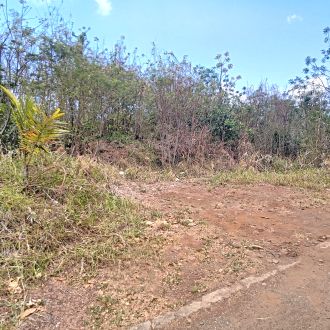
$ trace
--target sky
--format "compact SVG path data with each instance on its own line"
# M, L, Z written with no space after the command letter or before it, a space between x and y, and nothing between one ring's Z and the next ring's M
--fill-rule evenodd
M302 74L305 56L320 57L320 52L324 45L322 32L324 27L330 26L330 0L136 0L27 0L32 7L31 15L40 15L45 11L46 3L59 4L61 13L66 17L70 16L77 29L84 26L90 28L89 36L92 38L96 36L103 41L106 48L111 49L121 36L125 36L125 43L129 51L137 48L139 53L149 55L154 41L158 49L173 52L180 59L186 54L192 63L210 67L215 65L214 59L217 54L229 51L234 68L233 74L243 76L240 85L257 86L262 81L277 85L283 90L288 84L288 80ZM9 7L18 8L18 0L6 0Z

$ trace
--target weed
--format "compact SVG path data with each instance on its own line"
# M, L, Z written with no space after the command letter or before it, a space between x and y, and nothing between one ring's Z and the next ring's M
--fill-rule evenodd
M191 289L191 293L194 294L202 293L206 291L207 290L207 286L205 284L199 283L195 283Z
M160 219L162 218L162 214L161 212L156 210L152 210L150 216L154 219Z
M211 183L214 185L223 185L228 183L235 184L253 184L266 183L274 185L295 187L319 190L330 188L330 172L326 169L320 169L314 168L290 170L283 172L268 171L260 172L250 169L237 168L234 170L221 172L211 178Z
M31 172L29 190L24 189L20 160L6 156L0 157L0 216L2 220L0 230L0 295L1 299L0 314L7 315L5 319L1 319L0 324L7 325L19 314L19 301L23 298L25 287L45 277L68 269L79 278L92 273L100 267L113 262L118 258L126 258L133 254L143 255L138 248L138 240L143 234L146 215L141 209L129 201L112 194L107 185L108 180L115 177L112 167L103 167L86 159L65 157L57 158L53 155L49 155L50 159L45 158L39 163L38 172ZM20 278L20 292L12 294L8 291L10 281Z
M180 272L177 270L176 270L172 272L167 274L164 280L164 281L168 286L173 287L178 285L182 282L182 278Z

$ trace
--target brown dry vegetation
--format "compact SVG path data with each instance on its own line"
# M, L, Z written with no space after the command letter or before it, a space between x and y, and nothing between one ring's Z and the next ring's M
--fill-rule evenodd
M24 130L20 130L15 115L20 107L9 104L7 95L0 94L0 329L117 329L124 328L180 306L213 289L232 283L249 274L257 274L305 253L305 248L329 238L330 77L329 72L330 28L324 29L325 44L319 61L307 57L304 77L291 80L292 90L283 92L262 82L258 88L236 90L236 82L242 77L233 75L230 53L218 54L212 67L195 66L185 57L180 60L171 52L160 53L154 46L150 57L128 52L122 38L111 51L89 41L87 28L74 33L72 24L61 17L59 8L50 7L45 17L30 20L28 2L20 1L20 10L11 10L10 5L2 6L0 30L1 45L0 64L1 72L0 83L24 101L30 94L42 112L32 115L22 108L23 119L30 119ZM41 134L50 130L41 124L39 119L56 107L61 108L67 134ZM310 85L310 77L324 77L328 83L321 88ZM23 144L29 138L35 142L26 162L27 151ZM35 150L45 150L47 140L52 143L50 154L36 154ZM54 136L64 138L56 142Z
M20 160L7 156L1 157L0 206L2 220L1 237L1 328L19 327L23 329L51 329L57 326L62 329L100 328L109 329L123 328L180 306L206 292L233 282L249 274L256 274L303 254L305 247L328 238L329 208L329 171L311 169L278 173L247 170L226 171L216 175L212 168L191 172L178 168L160 171L146 165L123 166L123 162L112 165L86 157L71 158L63 155L54 155L43 159L34 172L28 190L23 190ZM204 176L196 177L196 173L202 174L204 170Z

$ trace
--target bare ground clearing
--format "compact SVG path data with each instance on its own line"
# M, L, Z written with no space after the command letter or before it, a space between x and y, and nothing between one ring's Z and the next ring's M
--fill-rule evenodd
M309 249L322 241L330 240L330 205L329 190L322 193L286 187L276 187L269 185L211 187L204 182L172 182L149 184L128 183L115 188L116 193L130 198L152 209L153 221L148 221L147 236L154 239L136 243L145 246L148 253L123 260L110 267L102 269L95 277L87 279L83 282L62 277L54 277L49 279L40 287L30 292L29 297L42 300L44 304L42 312L32 314L21 324L20 329L83 329L100 328L107 329L128 328L132 325L154 317L167 311L174 310L208 292L232 284L245 277L271 270L276 266L292 262L305 255ZM308 267L301 267L301 278L308 272Z

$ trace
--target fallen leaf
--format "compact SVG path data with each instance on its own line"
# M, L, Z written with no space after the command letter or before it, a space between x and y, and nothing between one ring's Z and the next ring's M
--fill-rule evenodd
M44 307L40 306L39 307L35 307L29 308L24 311L20 314L20 319L22 320L35 313L35 312L44 311L45 309Z
M22 320L34 313L39 309L36 307L31 308L27 309L20 314L20 319Z
M253 250L261 250L264 248L262 246L256 245L252 245L247 248L249 248Z

